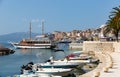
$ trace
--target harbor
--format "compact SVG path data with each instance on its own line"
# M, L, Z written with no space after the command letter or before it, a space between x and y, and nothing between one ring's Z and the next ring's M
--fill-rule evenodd
M24 40L17 45L19 46L14 46L12 43L8 42L3 43L4 46L15 50L15 53L1 57L0 58L2 62L1 61L0 65L3 65L9 62L9 66L8 64L0 69L4 71L1 71L0 74L2 77L8 76L13 77L13 76L18 77L32 77L36 76L38 77L42 76L51 77L57 76L64 77L93 77L91 76L97 77L95 76L99 77L103 75L103 76L111 70L113 66L113 59L111 59L116 57L112 55L117 53L119 49L119 43L110 41L88 41L78 42L78 40L75 40L71 42L63 42L63 39L62 42L56 42L54 41L55 48L47 48L46 45L47 45L45 41L44 43L43 41L45 40L37 40L37 42L31 38L29 41ZM8 68L14 70L8 70ZM49 42L47 42L47 43L51 43ZM16 45L18 44L16 43L15 43ZM42 44L37 44L40 43ZM6 70L7 68L7 72ZM52 40L51 42L52 43ZM41 46L38 46L39 45ZM38 48L39 47L41 48Z
M19 1L13 0L0 0L0 77L115 77L120 77L120 20L120 1L112 0L107 1L105 0L93 0L95 1L90 0L86 1L87 0L57 0L53 1L49 0L17 0Z
M4 70L2 71L0 71L0 74L2 77L11 76L11 77L15 75L20 75L21 73L21 67L22 65L26 65L28 63L32 61L32 62L37 63L41 63L48 60L51 56L51 55L55 57L56 61L58 59L63 59L65 55L68 55L74 52L72 49L72 51L70 50L69 49L68 45L64 44L60 44L59 47L60 47L66 52L62 53L64 52L52 52L52 50L50 49L15 49L16 52L13 54L5 56L0 56L1 63L0 64L1 66L7 64L5 63L9 63L9 64L0 68L0 70ZM77 74L77 71L81 71L80 70L85 72L85 70L79 69L78 70L74 70L77 75L82 74L82 72L78 72ZM4 44L9 46L8 47L12 48L13 46L10 44ZM10 70L11 69L13 70Z
M89 52L90 50L89 55L95 55L95 57L99 59L100 63L93 68L91 69L93 70L89 70L90 68L88 69L88 67L93 67L91 66L86 66L82 67L89 71L85 72L81 74L78 74L82 72L77 72L81 70L78 70L74 72L77 73L76 77L97 77L95 76L102 77L108 76L112 77L113 75L117 75L117 74L119 71L119 43L113 42L101 42L97 41L95 42L85 42L83 43L83 47L84 52L88 53L88 50ZM63 54L64 56L63 52L56 52L54 53L49 51L51 50L47 49L38 49L40 50L36 49L17 49L17 53L12 54L7 56L2 56L1 58L0 56L1 61L3 61L0 65L4 65L4 63L9 62L9 65L0 68L0 69L4 71L1 71L0 73L2 77L9 76L11 77L14 76L20 75L20 68L21 66L26 64L32 61L36 63L41 63L47 60L54 54L54 55L57 58L55 59L61 59L59 58L63 59ZM63 49L65 50L65 53L68 54L72 53L74 51L67 50L70 48L66 49L64 49L64 47L64 46L68 46L69 45L65 45L64 44ZM12 59L13 55L14 57L16 56L17 61ZM56 56L57 54L62 54L62 56ZM7 61L3 60L4 59L6 58L4 57L6 57ZM34 76L39 76L35 74L34 74L33 75ZM12 70L8 70L8 68L10 69L14 69ZM43 76L48 76L46 75L40 75ZM111 48L106 48L109 46ZM83 52L83 51L81 52L82 54ZM9 73L8 74L8 75L5 74ZM45 53L47 52L48 54ZM21 56L23 55L24 57ZM31 76L32 76L32 74L30 75ZM43 58L44 56L44 60ZM20 76L22 77L22 75ZM48 56L45 56L46 55ZM22 58L19 58L20 57Z

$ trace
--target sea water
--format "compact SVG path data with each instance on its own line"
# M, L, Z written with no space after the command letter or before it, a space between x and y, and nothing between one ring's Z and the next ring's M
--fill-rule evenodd
M46 61L52 56L54 56L55 59L61 59L65 57L66 55L70 53L70 51L68 49L68 44L59 44L59 47L65 51L64 53L62 52L53 52L53 50L49 49L14 49L14 48L10 43L6 42L1 42L0 44L1 44L5 47L10 48L15 50L15 52L16 53L2 56L0 56L0 77L5 77L10 76L12 77L14 75L19 75L21 72L21 66L24 65L25 65L30 62L35 62L33 63L41 62L41 63Z

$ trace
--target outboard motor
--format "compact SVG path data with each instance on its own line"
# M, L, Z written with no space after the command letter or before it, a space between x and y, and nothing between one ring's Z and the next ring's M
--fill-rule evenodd
M25 73L24 72L24 70L31 72L32 72L32 66L34 63L33 62L29 62L28 64L24 66L25 65L21 66L21 74Z

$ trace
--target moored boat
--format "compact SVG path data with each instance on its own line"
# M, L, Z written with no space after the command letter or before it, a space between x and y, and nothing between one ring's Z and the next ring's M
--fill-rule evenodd
M53 75L43 74L37 74L33 73L35 74L31 73L27 73L27 74L15 75L12 77L58 77L58 76L51 76ZM59 76L59 77L61 77L63 76Z
M72 69L70 68L64 69L66 68L58 68L50 67L52 68L47 68L37 67L39 66L35 67L36 66L32 63L34 62L31 62L26 65L27 66L22 66L22 73L20 74L25 75L31 75L29 74L38 76L40 75L53 75L57 76L55 75L60 76L58 75L63 76L68 75ZM46 77L47 77L48 76L46 76ZM52 76L50 76L50 77L51 77Z
M54 45L51 43L53 42L48 39L44 37L45 38L39 39L34 39L36 40L32 39L25 39L21 41L18 43L10 43L16 48L52 48Z
M66 58L63 60L56 60L58 61L52 60L47 60L50 62L42 63L37 63L33 65L33 67L37 67L46 68L52 68L50 67L59 68L73 68L79 65L81 67L85 64L90 62L90 60L67 60Z
M18 43L15 43L11 42L12 45L16 48L51 48L55 47L55 46L52 40L50 40L48 36L46 34L45 35L43 31L42 33L43 34L35 37L37 38L33 39L32 40L31 31L31 22L30 24L30 35L29 39L24 39Z
M11 49L4 47L0 45L0 55L4 55L13 54L15 51Z
M46 74L59 75L64 76L68 74L69 74L69 72L73 69L69 69L59 68L39 68L37 72L36 70L36 73L41 74Z

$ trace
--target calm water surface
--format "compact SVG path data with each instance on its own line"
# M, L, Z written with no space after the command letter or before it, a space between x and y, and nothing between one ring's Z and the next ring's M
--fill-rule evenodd
M49 59L51 55L55 57L55 59L61 59L66 55L72 52L68 50L68 45L64 44L60 44L59 47L65 50L65 54L62 52L53 52L53 50L47 49L15 49L16 52L13 54L8 55L4 56L0 56L0 75L1 77L12 76L18 74L20 74L20 68L22 65L26 65L27 63L32 61L32 62L36 63L39 62L43 62ZM13 48L9 43L8 43L0 43L6 47L14 49Z

